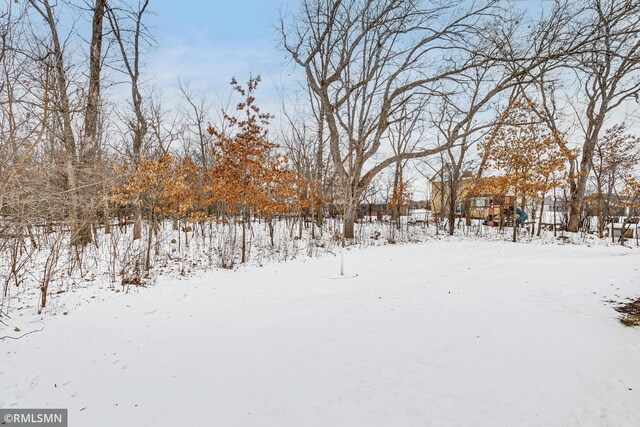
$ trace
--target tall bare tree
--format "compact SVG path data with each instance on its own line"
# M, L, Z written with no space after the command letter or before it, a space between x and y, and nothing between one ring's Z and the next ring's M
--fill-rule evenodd
M198 96L197 91L194 90L188 82L179 80L178 84L178 88L183 100L186 104L182 110L185 121L186 143L189 144L194 139L196 143L196 155L194 158L198 158L205 171L208 171L211 162L213 143L212 145L211 137L207 131L207 112L212 109L211 103L207 101L203 95Z
M137 166L141 159L149 127L147 116L143 104L141 72L141 56L144 44L149 37L144 21L150 0L145 0L138 3L137 7L132 7L126 4L122 4L117 7L112 4L108 5L106 11L109 22L119 49L124 73L129 79L131 95L131 104L133 112L133 117L126 121L131 134L131 155L133 166ZM134 201L134 222L133 237L140 240L142 227L142 210L139 201Z
M86 107L84 111L84 134L78 144L74 131L74 110L70 94L69 67L66 62L65 48L58 30L58 19L49 0L28 0L31 7L41 16L49 30L50 51L55 79L56 112L60 116L62 127L60 136L66 153L65 166L68 191L70 200L69 211L71 230L71 244L79 247L92 241L91 219L92 213L87 211L86 197L87 185L82 173L88 163L94 163L97 152L97 141L100 86L100 73L102 61L102 24L106 4L106 0L96 0L93 10L93 19L89 60L89 84Z
M606 120L614 110L629 100L637 101L640 94L640 1L636 0L615 1L599 0L587 0L583 6L588 24L587 34L589 38L588 50L572 58L568 63L576 72L581 85L578 102L584 103L584 116L580 115L583 131L582 152L574 191L571 196L570 215L568 226L569 231L578 232L588 179L592 171L592 162L595 148Z
M386 0L374 2L361 0L304 0L294 23L289 24L283 17L280 27L282 43L294 62L304 70L307 83L319 102L321 115L326 122L329 139L329 148L342 190L342 203L344 207L344 237L353 239L356 210L361 195L377 174L400 160L424 157L447 148L422 143L416 145L413 151L385 155L382 149L391 124L407 119L405 113L415 109L424 102L420 99L434 94L438 83L471 66L468 56L462 59L457 54L463 51L467 39L472 38L483 18L492 13L495 2L490 1L479 4L428 2L412 0Z

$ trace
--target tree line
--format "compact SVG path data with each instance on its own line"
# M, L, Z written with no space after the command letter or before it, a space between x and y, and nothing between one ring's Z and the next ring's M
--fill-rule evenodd
M169 108L145 71L145 55L157 47L147 23L154 2L117 0L52 2L48 0L4 1L0 16L0 206L2 240L5 248L25 241L37 246L35 228L65 232L65 244L78 253L110 232L114 222L129 228L135 241L151 235L162 220L198 224L212 221L238 224L246 242L246 225L256 217L273 226L283 216L300 218L299 224L322 231L326 214L337 213L342 219L341 239L353 239L360 204L378 193L383 172L391 174L391 214L397 218L407 196L411 169L447 182L450 196L449 231L453 233L454 205L463 196L459 182L470 173L495 188L509 186L526 198L543 198L553 188L567 192L567 231L575 232L585 228L585 207L596 198L599 219L606 217L614 193L623 194L627 203L637 203L638 138L632 134L637 121L640 86L640 0L558 0L522 9L507 1L365 0L300 0L296 12L282 15L277 25L278 44L298 79L296 89L284 96L276 118L259 108L255 97L260 77L248 77L246 83L231 82L238 104L221 107L221 101L204 97L184 79L178 82L179 101Z

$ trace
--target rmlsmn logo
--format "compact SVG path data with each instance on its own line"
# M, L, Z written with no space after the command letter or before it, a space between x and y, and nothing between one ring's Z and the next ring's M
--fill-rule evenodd
M68 409L0 409L0 424L5 425L20 426L57 427L67 427L68 423L67 417Z

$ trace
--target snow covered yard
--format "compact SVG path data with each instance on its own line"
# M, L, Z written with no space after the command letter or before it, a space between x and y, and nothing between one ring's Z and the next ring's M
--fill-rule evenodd
M69 407L70 426L206 426L636 426L640 425L640 328L623 327L608 300L640 295L640 251L625 248L515 244L503 242L431 242L427 244L379 247L346 252L346 272L359 274L354 279L334 280L340 264L337 258L304 259L234 272L218 271L185 280L159 280L155 287L81 306L65 316L45 319L43 331L15 340L0 340L0 407ZM26 325L37 330L41 323Z

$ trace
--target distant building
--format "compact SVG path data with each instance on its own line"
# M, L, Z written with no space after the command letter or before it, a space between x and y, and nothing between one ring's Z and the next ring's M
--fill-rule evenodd
M411 209L426 209L430 206L430 202L426 200L411 200L407 202L408 207Z
M459 217L464 217L468 214L470 218L479 219L496 218L502 215L506 215L509 208L511 207L510 214L513 215L514 193L511 189L506 195L490 194L473 194L475 179L471 174L467 174L461 178L459 183L457 199L455 203L455 215ZM431 208L434 215L447 217L451 204L451 193L448 181L434 179L431 182Z
M432 214L441 217L449 214L451 205L451 194L448 181L439 180L433 179L431 182L431 210ZM464 209L463 201L471 190L473 185L473 177L462 177L459 184L458 195L455 205L455 211L457 215L461 215Z
M480 219L484 219L493 214L497 215L500 210L500 206L513 206L513 191L503 195L481 194L483 195L471 194L474 187L475 179L470 173L461 178L459 183L457 199L455 203L455 212L456 216L464 216L468 213L471 218ZM451 194L448 181L436 180L431 180L431 207L433 215L448 216L451 204Z

